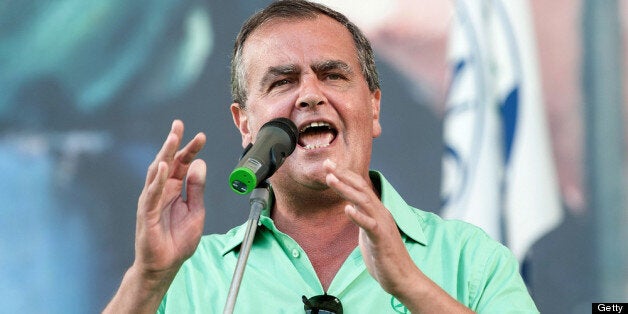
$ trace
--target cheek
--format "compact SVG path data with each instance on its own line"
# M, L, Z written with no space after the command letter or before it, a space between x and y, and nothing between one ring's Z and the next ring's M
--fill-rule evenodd
M296 101L298 93L294 92L287 92L280 95L257 95L250 100L249 109L249 117L252 118L257 117L258 122L267 121L276 117L288 117Z
M248 108L247 116L249 131L250 129L251 139L255 139L258 132L261 127L270 120L281 117L293 118L289 115L291 114L290 108L293 106L277 103L273 104L261 103L255 103L254 108L253 106Z

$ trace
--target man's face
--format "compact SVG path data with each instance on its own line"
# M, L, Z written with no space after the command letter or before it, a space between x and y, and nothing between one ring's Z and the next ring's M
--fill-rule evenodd
M259 129L265 122L278 117L286 117L294 121L300 132L298 145L294 152L271 179L273 186L290 188L298 186L319 189L326 189L323 167L323 161L328 158L336 162L339 167L348 168L363 176L367 177L373 139L381 133L379 119L380 91L371 92L362 74L355 46L348 30L338 22L326 16L320 16L315 19L297 20L277 19L263 25L254 31L244 44L243 59L246 75L247 101L245 110L240 109L236 103L231 106L234 120L241 132L244 146L254 140Z

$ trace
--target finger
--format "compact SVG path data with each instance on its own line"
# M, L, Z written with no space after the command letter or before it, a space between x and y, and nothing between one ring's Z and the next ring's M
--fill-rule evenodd
M366 202L364 193L362 193L354 188L354 187L348 184L341 180L336 174L332 173L328 173L326 177L326 181L327 185L333 189L346 200L354 204L358 204L359 203L363 204Z
M156 157L156 160L161 161L167 161L169 166L174 157L174 155L180 144L181 140L183 136L184 126L182 120L174 120L172 124L171 130L169 134L167 140L172 136L176 140L171 143L165 142L162 148ZM171 145L165 145L169 143Z
M206 165L204 161L200 159L192 161L187 176L187 194L188 206L191 212L204 212L204 191L206 180Z
M369 236L370 236L376 232L377 225L377 221L373 218L366 215L360 211L353 205L346 205L345 208L345 214L357 225L361 228L365 230Z
M204 146L206 142L206 137L204 133L198 133L187 145L175 154L174 159L173 172L171 176L177 179L183 179L187 172L190 165L200 151Z
M166 161L169 165L172 161L177 148L179 146L183 128L181 120L175 120L169 133L160 150L157 154L155 158L149 167L145 183L145 187L151 184L157 172L157 167L160 161Z
M377 196L372 189L372 186L360 176L348 170L343 170L336 167L335 163L330 160L325 160L324 166L328 173L326 177L327 184L348 201L359 206L361 210L365 210L367 214L372 215L374 209L379 201Z
M176 146L178 141L177 136L172 133L170 133L164 142L161 149L158 153L153 161L149 166L145 182L145 189L152 183L156 176L158 170L158 166L160 162L165 162L169 165L169 158L164 157L167 156L169 151L176 150Z
M181 120L177 119L175 119L172 124L171 131L172 133L176 134L179 138L180 140L183 136L184 132L184 124Z
M169 168L166 162L162 161L157 164L157 172L156 170L155 178L147 188L145 192L146 193L144 197L140 198L140 203L138 207L138 215L141 212L148 213L152 212L159 208L159 204L168 176Z
M335 162L329 159L326 159L323 164L328 173L332 173L338 177L343 183L351 185L355 188L359 188L357 182L364 182L364 179L360 176L352 171L345 169L339 168ZM370 186L367 187L370 189Z

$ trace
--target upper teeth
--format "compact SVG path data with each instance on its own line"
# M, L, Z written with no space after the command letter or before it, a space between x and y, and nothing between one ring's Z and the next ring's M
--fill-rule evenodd
M300 132L304 132L306 130L311 127L319 127L323 126L330 127L330 124L326 122L313 122L303 127L300 131Z

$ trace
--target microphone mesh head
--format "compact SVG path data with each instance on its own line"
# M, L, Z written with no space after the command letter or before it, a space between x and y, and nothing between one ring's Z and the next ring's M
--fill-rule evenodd
M290 136L291 142L290 149L288 155L292 153L295 149L298 138L298 131L296 125L291 120L287 118L282 117L280 118L276 118L269 121L262 126L263 129L266 126L270 126L270 125L278 127L282 129Z

